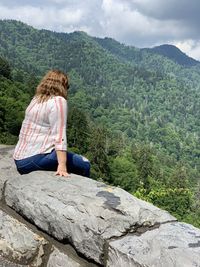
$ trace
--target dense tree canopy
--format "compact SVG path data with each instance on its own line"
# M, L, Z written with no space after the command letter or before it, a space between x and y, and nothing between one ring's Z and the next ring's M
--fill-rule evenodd
M57 68L67 72L70 78L68 126L67 132L69 149L87 156L92 164L92 177L123 188L140 197L168 210L180 219L200 226L200 206L198 205L200 188L200 86L200 64L185 67L154 51L126 46L108 38L103 39L93 38L82 32L75 32L70 34L58 33L42 30L37 30L20 22L6 20L0 22L0 142L9 144L16 143L25 109L34 93L37 83L47 70Z

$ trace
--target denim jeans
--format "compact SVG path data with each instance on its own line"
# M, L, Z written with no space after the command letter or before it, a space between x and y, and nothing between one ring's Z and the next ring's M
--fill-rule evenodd
M33 171L41 170L52 171L56 171L57 169L58 164L56 152L54 149L51 153L45 154L39 154L23 159L19 160L15 160L15 163L17 167L18 172L21 174L25 174L29 173ZM66 152L67 154L67 172L72 173L88 177L90 176L90 163L87 159L80 155L70 152Z

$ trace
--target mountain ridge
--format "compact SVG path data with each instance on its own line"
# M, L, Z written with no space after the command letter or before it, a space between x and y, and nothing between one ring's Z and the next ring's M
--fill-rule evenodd
M69 147L74 152L85 155L91 160L93 176L121 186L129 192L137 192L137 196L142 197L178 215L181 220L194 221L198 226L200 210L196 214L195 203L199 203L196 198L195 202L191 201L192 193L198 190L198 184L200 168L200 126L199 122L200 114L200 68L198 64L189 67L175 63L173 60L154 52L124 45L110 38L99 39L90 36L83 32L65 33L58 33L46 30L38 30L19 22L11 21L0 22L0 54L8 59L11 65L11 70L5 60L0 60L0 141L11 144L16 141L19 131L25 108L33 95L40 78L50 69L59 69L68 73L70 80L69 102L68 139ZM8 72L2 71L5 65ZM176 201L170 202L171 198ZM188 217L191 213L193 217ZM143 185L138 182L142 181Z
M57 32L49 30L43 29L37 29L20 21L12 20L0 20L1 29L2 31L2 25L15 25L16 29L19 28L24 28L24 35L26 35L27 31L34 31L35 33L39 33L44 36L49 34L64 41L64 42L78 38L84 40L90 41L99 45L104 49L121 60L123 60L138 64L143 58L143 51L146 51L150 53L154 53L158 55L163 56L182 66L186 66L189 67L198 65L200 62L190 57L183 52L174 45L165 44L151 48L138 48L132 45L127 45L123 44L112 38L108 37L103 38L95 37L89 35L85 32L81 31L75 31L71 33Z
M169 44L162 44L164 45L156 46L155 47L148 49L150 48L144 48L155 53L157 53L161 55L165 56L170 59L179 64L185 66L194 66L200 63L199 61L194 59L191 57L190 57L183 52L177 47L173 45Z

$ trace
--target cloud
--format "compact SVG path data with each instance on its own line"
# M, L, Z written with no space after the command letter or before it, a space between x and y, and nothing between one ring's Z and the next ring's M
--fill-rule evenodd
M112 37L121 42L140 47L147 47L167 43L171 43L176 44L186 52L200 59L200 51L198 48L200 44L200 34L199 30L200 20L200 0L166 0L94 0L87 0L83 1L79 0L42 0L44 1L36 0L1 0L0 7L0 18L15 19L20 20L39 29L43 28L56 31L71 32L77 30L84 30L89 34L94 36L105 37L105 36Z
M133 0L127 1L129 0L123 0L129 4L130 8L136 9L145 16L153 18L159 20L160 22L165 21L167 22L172 21L176 21L179 25L181 31L182 28L182 37L187 38L199 38L200 36L199 30L200 18L199 14L200 12L200 0L169 0L165 1L157 0Z
M77 0L72 1L66 0L45 0L41 1L37 0L34 1L30 0L24 1L26 0L11 1L13 0L2 0L0 4L0 19L13 19L20 20L28 24L40 29L42 28L57 31L71 32L77 30L82 30L94 35L101 35L101 27L99 22L101 15L99 12L101 9L101 1L97 0L92 1L88 0L83 1Z
M64 28L72 28L79 24L80 20L83 15L81 10L79 9L74 10L66 7L58 10L50 6L50 7L44 9L44 7L23 6L19 7L13 7L11 11L8 7L0 6L0 18L13 19L19 20L36 27L39 28L45 28L53 30L61 30Z
M159 41L161 43L166 42L170 39L171 41L177 38L177 37L182 38L182 35L184 35L184 29L180 27L180 22L172 20L166 21L165 20L161 21L156 18L147 16L143 14L137 9L133 9L127 1L108 0L104 0L102 6L104 17L104 21L101 26L105 28L104 32L109 36L111 36L123 42L136 45L137 46L151 46Z
M160 20L166 20L170 19L181 20L181 19L188 20L195 20L199 21L200 0L189 0L191 1L185 0L170 0L166 1L158 0L123 0L127 3L133 8L136 8L146 15L149 16L156 18Z
M199 41L195 41L191 39L188 39L188 40L176 42L174 42L174 45L178 47L179 49L183 51L188 55L191 55L189 56L197 59L200 59L200 39Z

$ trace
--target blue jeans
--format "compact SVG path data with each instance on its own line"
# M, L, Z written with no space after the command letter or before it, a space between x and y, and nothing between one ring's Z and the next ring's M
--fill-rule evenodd
M29 173L33 171L41 170L52 171L56 171L57 169L58 164L56 152L54 149L51 153L45 154L39 154L23 159L19 160L15 160L15 163L17 167L18 172L21 174L25 174ZM80 155L70 152L66 152L67 154L67 172L72 173L88 177L90 176L90 162L85 158Z

